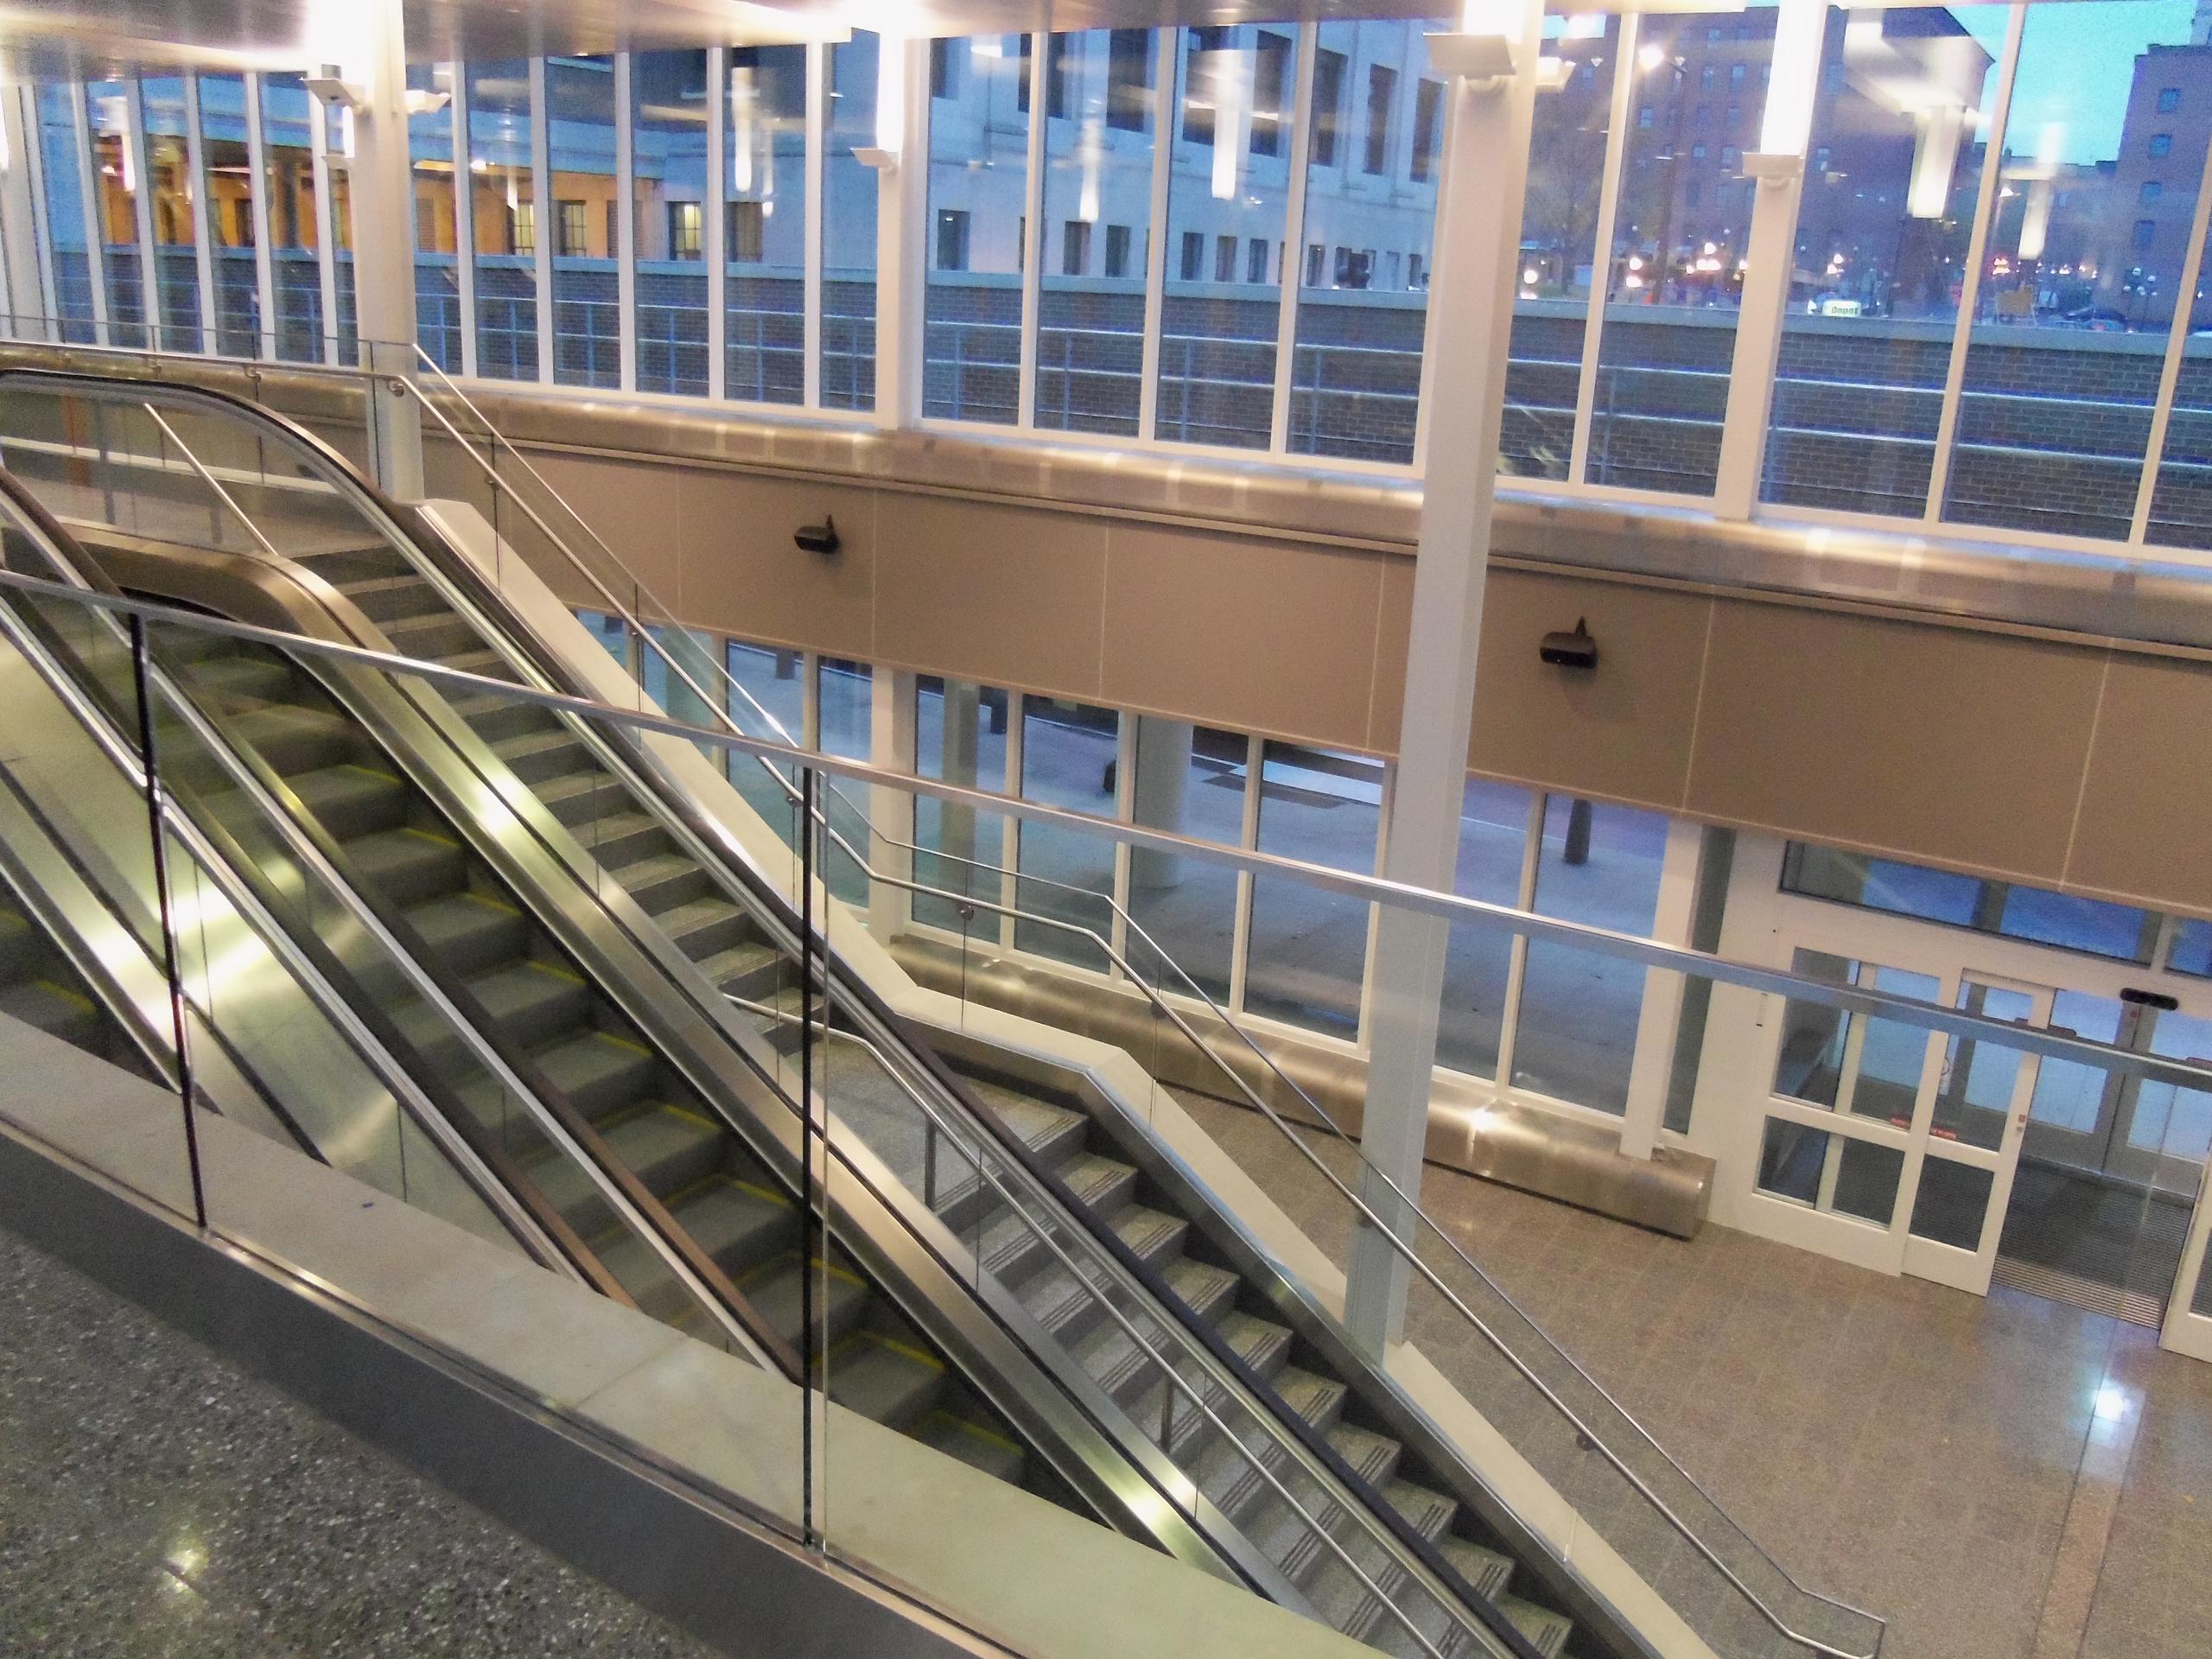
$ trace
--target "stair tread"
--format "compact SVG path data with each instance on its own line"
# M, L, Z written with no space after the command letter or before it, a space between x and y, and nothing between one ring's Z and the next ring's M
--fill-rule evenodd
M1436 1540L1439 1548L1469 1586L1481 1594L1496 1601L1510 1580L1515 1566L1510 1556L1446 1532Z
M911 1431L920 1443L1008 1483L1019 1484L1027 1462L1027 1454L1020 1444L983 1426L940 1409L931 1413Z
M1573 1628L1571 1619L1510 1593L1502 1593L1493 1598L1496 1605L1547 1659L1554 1659L1562 1652Z
M833 1401L875 1421L897 1429L918 1420L934 1402L944 1386L948 1371L943 1362L921 1350L863 1330L835 1345L825 1359L827 1390Z

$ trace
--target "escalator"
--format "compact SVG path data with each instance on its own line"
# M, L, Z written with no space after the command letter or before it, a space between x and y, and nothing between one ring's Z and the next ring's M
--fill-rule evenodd
M148 1070L143 1052L54 940L35 920L23 899L0 884L0 1014L16 1019L87 1052L143 1076Z
M515 1156L518 1171L629 1300L690 1329L709 1303L731 1312L758 1351L789 1368L804 1270L815 1265L829 1287L829 1393L977 1465L1062 1497L1098 1484L1038 1456L1039 1422L1012 1420L1032 1394L1058 1389L1113 1413L1109 1438L1141 1468L1154 1452L1204 1495L1197 1528L1248 1584L1390 1652L1601 1655L1642 1649L1468 1474L1410 1428L1398 1397L1225 1229L1204 1190L1152 1165L1123 1122L985 1052L935 1051L833 960L827 995L799 996L799 923L637 747L497 683L563 693L581 689L460 554L416 514L372 501L370 534L323 540L296 559L219 552L82 521L78 529L104 567L129 588L233 618L484 675L486 683L442 691L187 629L156 628L156 657L329 868L435 976L448 1006L561 1127ZM877 1226L849 1226L826 1262L804 1255L791 1168L789 1104L761 1084L807 1029L869 1057L830 1103L842 1127L988 1279L969 1288L1045 1367L1012 1395L948 1356L944 1294L896 1295L880 1233L899 1217L899 1195L879 1192ZM410 1051L435 1067L470 1038L419 1009L400 1016ZM461 1109L495 1135L512 1103L483 1079L452 1090ZM938 1134L965 1149L950 1179L934 1168ZM471 791L508 803L513 817L487 823Z

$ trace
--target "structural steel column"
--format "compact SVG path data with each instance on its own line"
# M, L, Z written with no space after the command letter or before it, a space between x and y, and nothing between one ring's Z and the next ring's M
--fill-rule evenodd
M1524 187L1538 75L1541 10L1531 0L1474 1L1467 25L1514 43L1512 75L1481 83L1454 76L1435 231L1437 271L1428 305L1429 355L1434 365L1424 402L1427 464L1417 555L1394 805L1382 868L1386 879L1434 889L1452 888L1459 849ZM1410 1244L1417 1242L1403 1199L1419 1195L1449 926L1446 920L1385 906L1375 936L1370 1065L1362 1136L1364 1198ZM1344 1313L1354 1338L1377 1360L1402 1328L1408 1268L1392 1245L1363 1222L1355 1234Z
M412 384L416 334L413 216L404 30L401 0L362 0L361 63L341 66L360 93L354 111L355 157L350 177L358 331L362 366L371 370L372 448L378 486L397 499L419 500L425 493L419 407ZM456 168L456 179L467 179L465 157Z

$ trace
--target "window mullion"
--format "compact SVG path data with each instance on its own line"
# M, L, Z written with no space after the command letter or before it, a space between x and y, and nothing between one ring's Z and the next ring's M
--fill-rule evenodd
M1529 941L1526 933L1517 931L1512 934L1509 957L1507 981L1502 1001L1499 1040L1494 1079L1499 1090L1510 1089L1518 1020L1527 971ZM1534 909L1547 799L1542 791L1532 791L1516 893L1516 907L1524 911Z
M1029 117L1027 145L1021 262L1021 300L1016 424L1025 430L1034 426L1035 385L1043 241L1045 141L1049 124L1046 61L1052 49L1052 36L1046 32L1030 35L1027 73Z
M162 313L158 271L154 239L152 180L144 132L143 82L135 73L125 80L125 127L124 140L138 188L134 193L134 219L142 293L144 343L149 349L165 349L167 341L160 325Z
M269 201L263 76L250 73L244 77L251 207L254 235L254 259L258 312L255 357L276 357L276 322L270 205Z
M2189 323L2191 307L2177 304L2169 333L2128 539L2131 545L2141 545L2145 539L2186 342L2191 331ZM2176 291L2177 296L2197 294L2208 226L2212 224L2212 147L2209 147L2201 174L2188 245Z
M1987 241L1999 203L2005 135L2024 27L2026 6L2021 3L2012 7L1997 76L1997 91L1990 115L1974 226L1971 233L1935 443L1923 519L1930 524L1940 521L1962 398L1962 391Z
M549 79L546 59L538 56L529 60L531 157L532 173L534 312L537 345L537 378L542 385L553 382L556 332L551 255L553 238L543 219L550 198ZM618 222L626 222L626 214L618 213Z
M1629 11L1619 16L1605 156L1593 243L1591 291L1587 298L1567 483L1573 486L1584 481L1590 448L1605 308L1610 294L1613 254L1633 96L1641 14Z
M1154 72L1152 112L1154 149L1147 224L1146 283L1141 353L1141 378L1138 433L1145 441L1156 438L1159 378L1164 323L1164 292L1167 257L1168 208L1172 176L1177 75L1179 61L1178 31L1171 29L1151 31Z
M22 141L14 152L22 158L30 212L31 250L37 269L36 305L40 306L38 334L59 343L61 338L60 299L57 292L52 232L44 173L42 117L35 85L27 82L9 90ZM29 296L12 299L19 312ZM16 333L21 334L19 315Z
M102 346L114 344L110 334L104 232L96 168L92 165L86 85L79 79L68 84L82 221L86 228L87 267L95 339Z
M728 193L728 107L731 71L728 48L717 46L709 49L707 130L706 193L702 232L705 245L708 359L708 397L715 402L727 397Z
M479 374L480 360L477 341L478 311L475 295L475 240L467 69L466 61L456 58L452 64L452 94L450 102L454 247L457 302L461 315L461 374L472 378Z
M1243 1010L1254 902L1254 876L1249 869L1237 871L1236 893L1232 925L1232 944L1228 1012L1240 1014ZM1246 784L1238 846L1244 850L1256 850L1259 828L1261 785L1264 769L1264 739L1255 733L1248 738Z
M329 112L318 95L309 92L310 156L314 191L319 288L322 323L319 352L325 364L338 365L340 326L335 272L337 254L331 195L332 169L327 141Z
M195 282L198 289L199 341L197 349L203 353L214 355L217 345L216 302L213 250L213 229L210 222L214 205L208 186L200 75L188 72L183 77L187 134L187 160L194 211Z
M810 410L821 407L823 315L830 55L830 47L817 41L805 47L804 226L803 256L803 404Z
M615 188L618 205L616 238L620 389L632 392L637 389L637 350L639 327L637 307L637 201L635 177L632 53L619 52L614 55L615 100ZM550 112L545 118L550 136Z
M1285 214L1278 280L1279 309L1268 453L1280 455L1287 451L1300 296L1303 271L1304 218L1309 173L1310 137L1319 24L1308 22L1300 26L1289 159L1285 188Z

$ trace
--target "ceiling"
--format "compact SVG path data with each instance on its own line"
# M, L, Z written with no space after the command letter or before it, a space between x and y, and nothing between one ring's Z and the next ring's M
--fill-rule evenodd
M409 57L414 60L605 52L615 49L838 39L851 29L895 29L912 36L1269 20L1422 16L1421 0L404 0ZM24 67L41 73L143 66L308 68L344 55L340 41L359 32L362 14L378 0L0 0L0 45ZM1436 10L1457 10L1456 0L1431 0Z

